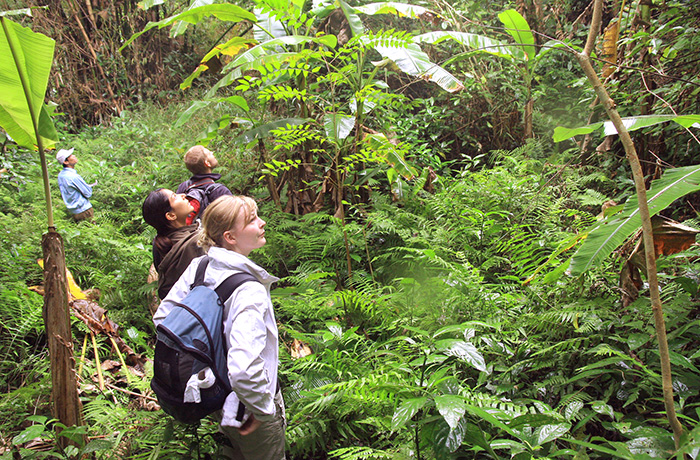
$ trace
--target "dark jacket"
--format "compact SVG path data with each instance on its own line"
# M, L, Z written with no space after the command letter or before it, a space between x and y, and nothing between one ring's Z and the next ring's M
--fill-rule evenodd
M154 247L154 264L158 272L159 277L158 282L158 295L161 300L167 295L171 288L190 264L191 260L206 253L197 245L198 233L198 225L190 225L174 229L168 236L173 244L170 250L165 254L157 254ZM157 261L155 256L159 256Z
M214 183L221 178L221 175L216 173L209 173L205 174L195 174L188 180L179 185L176 193L186 193L188 188L193 184L200 181L204 181L207 179L211 179ZM232 193L224 184L216 184L216 186L209 195L211 202L220 197L226 195L232 195ZM200 214L204 210L200 209Z

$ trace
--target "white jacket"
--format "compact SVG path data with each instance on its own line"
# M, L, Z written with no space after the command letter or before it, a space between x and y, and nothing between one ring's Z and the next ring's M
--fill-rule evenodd
M227 339L228 353L228 373L233 392L226 401L223 410L222 425L229 425L228 421L234 420L238 407L238 398L246 407L246 411L254 414L256 418L262 421L273 419L275 412L274 397L277 389L278 353L278 332L270 296L270 285L279 280L241 254L219 247L213 247L207 252L210 259L204 279L204 285L215 289L230 275L240 272L248 272L261 282L247 282L241 285L225 303L224 320L224 334ZM160 304L153 318L155 325L159 325L172 309L175 302L179 302L189 293L201 256L193 261Z

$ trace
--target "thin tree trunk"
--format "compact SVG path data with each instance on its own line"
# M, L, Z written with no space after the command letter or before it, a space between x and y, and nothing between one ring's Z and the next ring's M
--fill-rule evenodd
M601 24L602 8L602 0L595 0L593 18L586 45L583 53L576 53L576 57L604 107L608 116L616 128L632 170L639 206L640 216L642 220L642 228L650 295L658 342L662 374L663 398L667 417L674 434L676 449L680 444L680 440L683 430L675 411L670 360L663 309L660 297L653 240L653 231L647 203L647 196L642 168L634 144L617 111L615 103L607 93L592 65L589 57L593 48Z
M51 364L53 416L67 426L77 426L83 424L82 415L82 406L78 397L77 384L67 293L67 281L64 248L62 238L57 232L49 230L42 238L42 247L44 259L44 286L45 290L43 312ZM68 444L67 438L61 436L59 440L63 445Z

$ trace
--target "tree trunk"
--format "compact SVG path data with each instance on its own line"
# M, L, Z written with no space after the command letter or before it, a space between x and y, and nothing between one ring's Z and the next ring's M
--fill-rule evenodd
M66 426L77 426L83 424L82 415L82 407L78 397L74 355L67 292L68 294L64 247L62 239L57 232L51 230L42 237L42 246L44 261L44 286L45 290L43 312L51 365L53 416ZM67 438L59 436L59 443L68 444Z

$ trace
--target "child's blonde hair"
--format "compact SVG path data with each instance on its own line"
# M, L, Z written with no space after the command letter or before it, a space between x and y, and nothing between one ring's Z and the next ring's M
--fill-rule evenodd
M223 233L233 229L239 216L244 219L244 224L247 225L252 220L254 211L257 211L257 205L252 198L245 196L236 196L226 195L217 199L206 208L202 217L202 227L199 234L198 245L202 247L205 251L214 246L223 247Z

